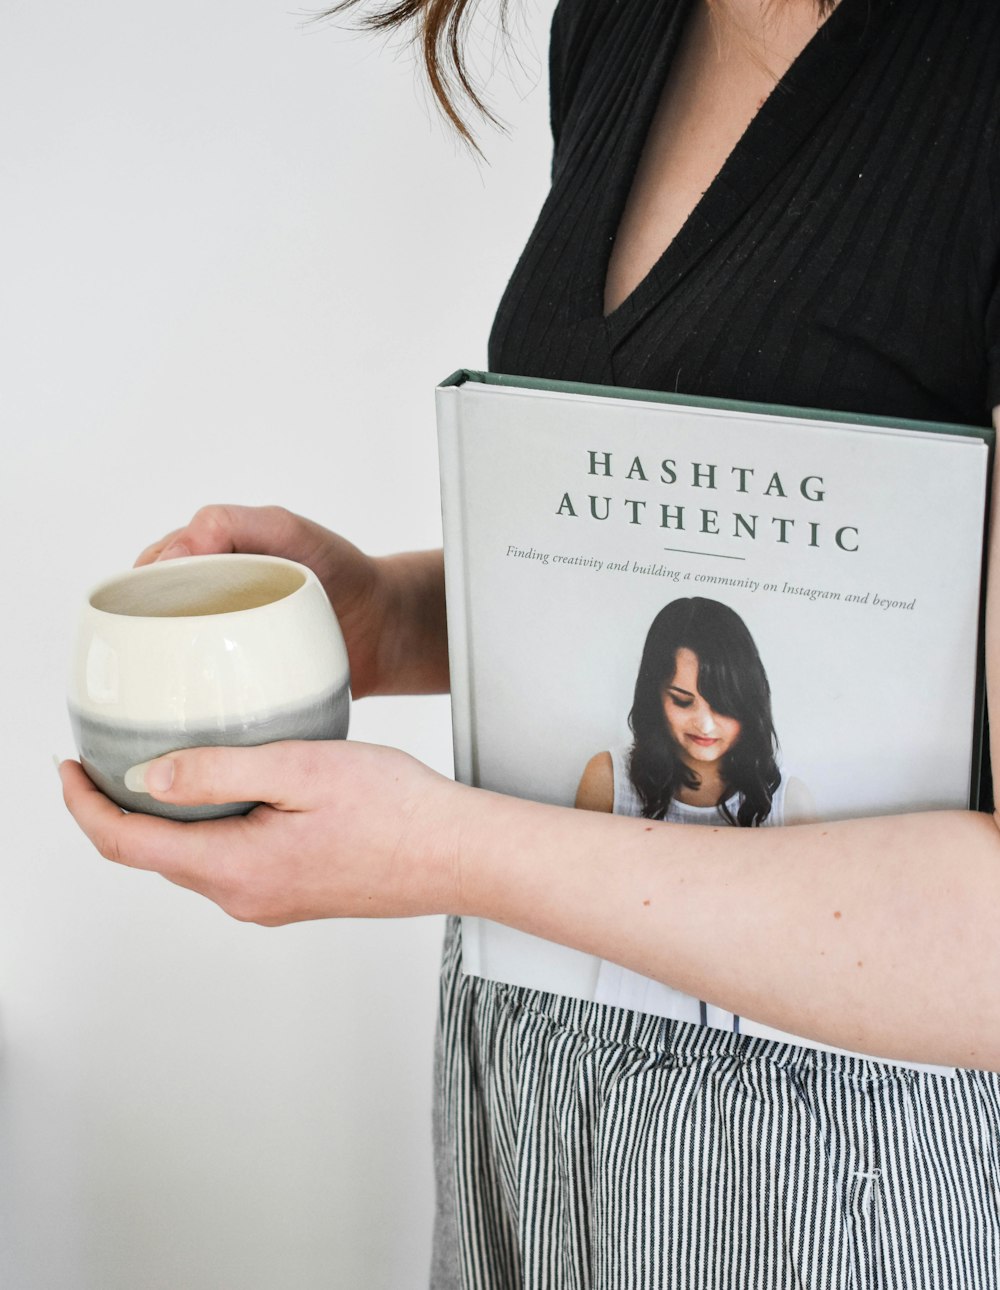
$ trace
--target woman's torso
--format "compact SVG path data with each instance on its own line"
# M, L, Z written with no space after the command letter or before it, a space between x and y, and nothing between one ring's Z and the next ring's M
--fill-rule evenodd
M607 318L602 315L609 257L641 153L693 1L561 0L554 17L551 67L554 150L552 187L498 309L490 339L489 366L496 371L849 411L983 424L1000 397L1000 300L994 298L1000 258L997 149L1000 13L993 0L842 0L753 120L683 227L641 282Z
M560 0L552 25L553 185L497 311L488 361L494 371L864 412L982 423L1000 397L996 143L1000 18L997 0L842 0L821 33L766 103L668 250L607 320L602 308L611 246L689 0ZM881 1284L916 1290L1000 1284L1000 1083L990 1072L961 1071L947 1078L462 976L457 925L452 922L445 963L438 1090L439 1205L434 1287L603 1284L631 1290L669 1283L681 1290L730 1290L744 1285L840 1287Z

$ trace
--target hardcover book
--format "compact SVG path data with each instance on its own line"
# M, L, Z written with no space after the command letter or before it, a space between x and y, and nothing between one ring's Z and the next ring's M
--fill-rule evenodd
M746 827L978 806L984 713L981 586L992 430L985 428L899 421L461 371L438 386L437 399L456 774L461 782L541 802L703 825ZM732 1014L620 967L482 919L464 918L463 970L505 982L800 1044L825 1046Z

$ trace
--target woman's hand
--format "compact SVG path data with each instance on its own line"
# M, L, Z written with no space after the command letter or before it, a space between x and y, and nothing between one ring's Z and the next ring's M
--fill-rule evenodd
M145 764L146 790L159 801L188 805L264 799L249 815L192 823L123 812L97 790L76 761L59 766L66 806L103 856L132 867L157 871L172 882L207 896L234 918L269 926L322 917L388 917L450 912L458 909L459 797L467 791L396 749L344 741L279 743L247 748L203 748L175 752Z
M447 813L436 809L457 786L396 750L339 742L287 742L251 748L203 748L172 753L150 764L149 792L162 800L186 805L256 800L266 803L245 816L183 825L157 817L124 813L96 789L77 762L64 762L60 768L66 805L104 856L136 867L154 869L175 882L205 894L237 918L270 924L337 915L402 915L447 910L450 870ZM189 523L143 550L136 565L190 555L238 552L276 555L304 563L319 576L340 621L348 651L353 695L429 692L447 688L448 667L441 552L408 553L374 560L331 531L281 508L218 505L201 508ZM156 768L172 768L171 787L162 793L155 787Z
M342 628L350 660L352 693L356 699L372 693L428 693L447 689L448 675L442 556L439 551L408 553L379 558L369 557L345 539L314 522L277 506L210 505L199 510L188 524L171 532L145 549L136 562L136 566L183 556L235 552L275 555L297 561L313 569L326 590Z

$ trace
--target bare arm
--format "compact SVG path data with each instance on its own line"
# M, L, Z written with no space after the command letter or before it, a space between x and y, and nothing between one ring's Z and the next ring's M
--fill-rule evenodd
M443 693L450 689L444 583L443 552L438 549L377 558L375 564L381 571L389 594L390 619L397 627L384 631L379 641L379 679L371 693L398 694Z
M765 830L710 829L614 817L597 817L480 793L467 807L462 854L462 909L608 959L765 1024L850 1049L912 1060L1000 1069L1000 837L991 816L946 812Z

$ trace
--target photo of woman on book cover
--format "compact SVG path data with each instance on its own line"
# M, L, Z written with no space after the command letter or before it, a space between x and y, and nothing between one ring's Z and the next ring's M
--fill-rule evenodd
M776 759L778 742L773 723L770 685L755 642L741 617L727 605L712 599L695 597L673 600L658 612L647 633L628 719L634 742L594 754L582 774L575 803L578 808L673 822L746 827L778 826L815 817L813 803L802 781L783 775Z

